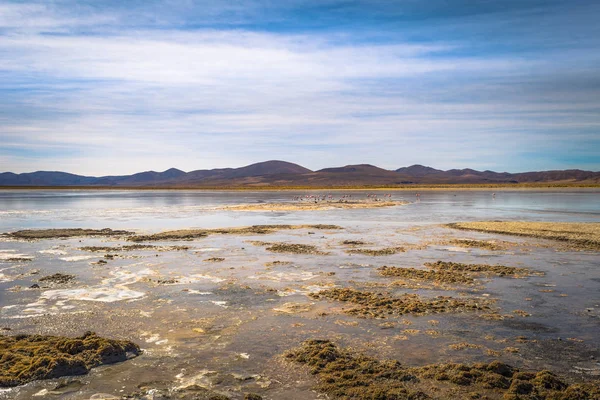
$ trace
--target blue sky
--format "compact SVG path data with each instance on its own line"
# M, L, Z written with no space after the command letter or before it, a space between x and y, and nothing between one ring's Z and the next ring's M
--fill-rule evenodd
M0 171L59 170L88 175L122 174L175 167L184 170L240 166L273 158L295 162L312 169L368 162L390 170L417 163L444 169L467 168L514 172L574 168L600 171L600 2L593 0L453 0L363 0L251 0L85 1L63 0L33 2L0 0Z

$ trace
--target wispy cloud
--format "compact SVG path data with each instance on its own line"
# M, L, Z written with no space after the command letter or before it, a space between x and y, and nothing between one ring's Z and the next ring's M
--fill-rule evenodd
M507 12L495 7L471 10L465 2L456 1L457 11L452 13L440 1L425 8L412 0L392 7L383 2L330 2L296 1L274 5L263 2L170 2L92 3L61 1L50 3L7 3L0 6L0 170L23 171L49 169L96 175L167 169L173 166L186 170L240 165L274 158L290 160L314 168L350 163L369 162L389 169L418 162L442 168L467 167L515 171L583 166L600 170L600 162L590 164L590 155L600 155L600 78L596 68L600 55L591 50L600 40L583 36L598 31L587 14L597 9L592 2L533 2L524 7L511 2ZM316 14L334 24L325 28L313 21ZM569 31L567 20L576 17L581 23ZM273 29L285 21L289 29ZM536 149L540 157L529 156Z

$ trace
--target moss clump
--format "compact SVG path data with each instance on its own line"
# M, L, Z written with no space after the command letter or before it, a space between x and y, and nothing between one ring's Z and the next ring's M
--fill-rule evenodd
M362 241L356 240L345 240L341 243L344 245L353 245L351 246L358 245L364 245L367 243Z
M481 221L479 222L463 222L448 224L447 226L455 229L514 235L554 240L562 242L575 249L591 250L600 251L600 223L548 222L501 221Z
M191 249L187 246L159 246L144 244L132 244L134 245L116 246L85 246L78 249L83 251L98 252L107 252L130 251L145 250L168 251L182 251Z
M534 372L523 372L511 366L498 361L470 365L454 363L448 364L437 364L413 368L403 367L398 361L392 360L381 361L340 348L328 340L308 340L301 347L284 354L288 360L309 366L312 374L317 376L318 383L315 389L326 394L333 399L361 399L402 400L432 399L501 398L508 400L590 400L600 398L600 387L597 382L570 385L548 371Z
M344 311L351 315L355 315L361 317L384 318L389 315L402 315L406 314L421 315L439 313L471 311L488 310L489 308L485 300L473 299L456 299L451 297L441 296L430 299L424 299L415 294L406 294L400 297L389 297L382 294L375 293L346 288L333 288L310 294L313 299L328 299L351 303L359 306Z
M525 268L521 268L498 265L476 264L468 264L440 261L433 263L425 263L424 265L427 267L437 271L448 271L462 273L473 273L498 276L503 277L521 277L533 275L543 275L543 273L535 272Z
M265 249L272 252L283 253L308 254L324 255L328 253L320 251L316 246L303 244L276 243L268 245L270 246Z
M128 240L136 242L168 240L189 240L206 237L210 235L217 234L259 235L272 233L281 230L304 229L318 229L322 230L343 229L336 225L317 224L315 225L257 225L246 227L223 228L213 229L191 229L170 231L149 235L139 235L128 238Z
M463 274L458 274L454 272L430 270L423 270L412 268L402 268L390 266L385 266L378 268L380 275L388 277L398 277L416 280L431 280L439 283L456 284L470 284L474 282L473 278Z
M114 230L106 228L101 230L76 228L74 229L51 229L29 230L22 230L5 234L6 236L19 239L38 239L61 238L91 236L121 236L134 234L133 232L121 230Z
M480 248L493 251L504 250L506 249L506 247L497 243L493 241L475 240L469 239L453 239L448 242L448 244L457 246L461 247L472 248Z
M137 356L140 352L140 348L134 343L127 341L105 339L91 332L87 332L82 337L72 338L50 336L32 335L0 336L0 387L10 387L24 384L33 380L58 378L64 376L87 374L90 369L104 364L109 364L124 361L133 356Z
M315 389L335 399L426 399L430 397L421 392L409 389L407 383L417 378L403 369L397 361L380 361L361 355L355 355L348 351L338 349L332 342L325 340L309 340L300 348L289 352L285 355L286 359L310 366L312 374L318 376L318 383Z
M38 280L42 282L54 284L66 284L74 280L76 276L72 275L59 273L55 273L55 274L48 276L43 277Z
M405 252L405 247L388 247L390 248L374 249L354 249L346 250L346 253L351 254L357 254L375 256L383 256L396 254L401 252Z

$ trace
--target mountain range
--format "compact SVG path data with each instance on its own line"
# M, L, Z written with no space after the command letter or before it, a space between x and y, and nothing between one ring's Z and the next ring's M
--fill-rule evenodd
M600 184L600 172L586 171L575 169L517 173L487 171L479 171L471 169L453 169L445 171L421 165L414 165L393 170L387 170L368 164L350 165L313 171L299 165L283 161L273 160L236 168L198 170L187 172L172 168L162 172L148 171L130 175L93 177L53 171L43 171L17 174L9 172L0 173L0 186L33 186L70 187L75 186L110 187L252 187L273 186L277 187L292 186L324 187L365 186L401 186L421 184L486 184L553 183Z

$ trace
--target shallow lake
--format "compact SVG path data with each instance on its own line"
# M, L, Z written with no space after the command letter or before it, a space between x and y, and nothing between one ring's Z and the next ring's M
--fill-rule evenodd
M160 241L155 248L123 251L127 238L59 238L31 241L0 239L0 325L8 334L29 333L75 336L91 329L102 336L131 340L143 347L143 355L123 363L96 368L88 375L66 380L37 381L20 387L0 391L0 398L85 399L100 393L120 396L154 388L167 389L198 385L240 400L248 392L258 393L266 399L316 399L312 377L282 359L281 354L310 338L330 339L380 358L394 358L409 366L451 361L462 362L501 360L521 368L550 369L576 380L600 374L600 258L597 252L567 250L547 240L452 230L442 224L459 221L500 220L600 222L600 189L563 190L439 191L417 191L227 192L202 191L0 190L0 232L44 228L100 228L125 229L144 234L176 229L236 227L263 224L334 224L342 229L317 229L306 227L252 235L213 235L188 241ZM427 298L442 295L490 300L502 319L492 321L467 312L418 316L391 316L385 320L358 318L343 312L347 304L311 298L307 294L334 287L349 287L398 295L414 292ZM541 274L524 278L480 278L474 286L451 288L392 285L392 279L376 273L379 266L419 267L436 260L524 267ZM223 206L269 202L291 202L308 194L365 199L369 193L410 202L406 205L368 209L270 212L220 210ZM268 252L266 242L314 245L322 254L293 254ZM375 249L403 246L405 251L382 256L351 253L347 240L366 242L363 247ZM74 283L30 289L40 278L58 272L75 275ZM462 247L449 244L456 239L491 240L507 244L504 250ZM83 246L113 247L115 251L88 252ZM454 345L466 342L473 346L458 351ZM166 247L183 245L189 248L177 251ZM10 262L11 257L30 260ZM59 381L67 384L53 391Z

